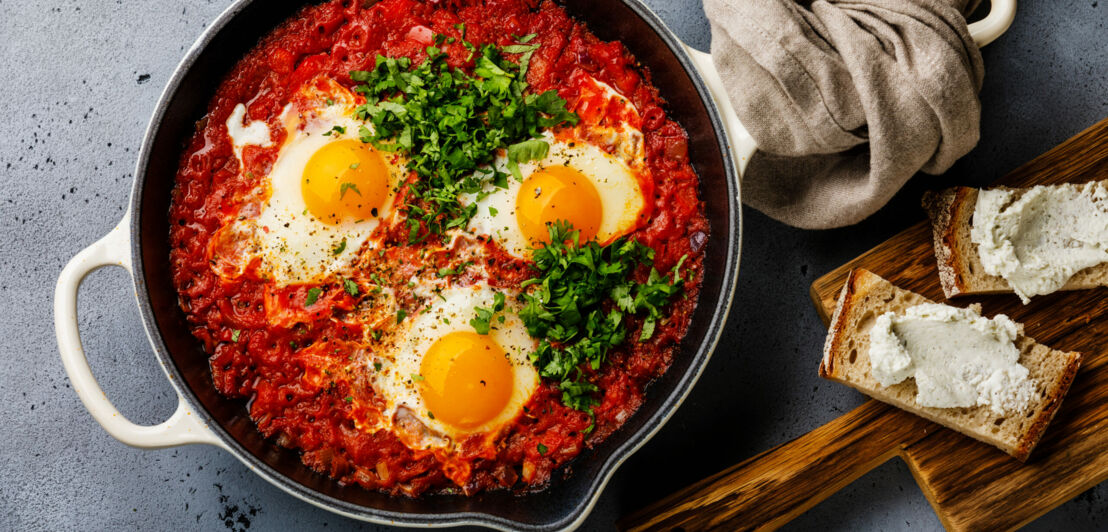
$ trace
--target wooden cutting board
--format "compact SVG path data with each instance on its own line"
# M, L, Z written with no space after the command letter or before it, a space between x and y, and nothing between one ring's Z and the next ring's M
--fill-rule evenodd
M1003 313L1024 324L1028 335L1053 348L1083 353L1084 363L1054 420L1027 462L1023 464L994 448L884 404L872 400L811 433L767 451L682 490L619 521L623 530L771 529L779 527L890 458L898 456L904 460L947 530L1001 530L1018 528L1108 478L1108 288L1036 297L1025 307L1015 295L969 296L953 300L959 307L978 301L987 315ZM821 317L827 323L848 272L854 268L866 268L898 285L940 302L945 300L939 284L929 225L922 221L852 261L814 281L810 294ZM1108 119L1104 120L1000 179L997 184L1020 186L1108 179ZM817 371L820 353L812 352L812 372Z

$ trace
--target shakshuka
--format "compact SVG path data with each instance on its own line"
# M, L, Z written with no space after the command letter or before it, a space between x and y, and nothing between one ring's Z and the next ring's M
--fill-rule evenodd
M649 383L667 371L697 301L708 229L682 127L668 118L649 74L619 42L602 42L554 2L526 0L345 0L306 7L263 39L223 80L181 158L170 212L173 280L193 333L208 350L213 384L225 396L243 398L259 431L280 445L300 451L304 464L337 480L392 494L473 493L493 489L529 491L546 487L553 471L615 432L640 406Z

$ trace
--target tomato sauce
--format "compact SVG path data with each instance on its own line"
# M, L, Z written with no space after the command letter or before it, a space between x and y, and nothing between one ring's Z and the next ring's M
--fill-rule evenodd
M339 481L389 493L416 496L429 490L471 494L490 489L535 490L545 486L556 469L616 431L641 406L648 384L666 371L696 304L702 276L702 248L708 233L696 177L688 161L686 132L665 114L664 104L646 72L619 42L602 42L553 3L524 0L448 1L387 0L377 3L347 0L307 7L273 31L236 65L219 87L181 159L170 212L173 279L193 332L210 354L212 383L221 394L245 399L259 430L278 444L300 450L304 464ZM626 342L589 378L601 388L602 398L593 418L563 405L556 384L544 382L493 448L463 440L460 453L446 464L428 452L412 450L386 430L371 434L357 430L358 408L375 400L364 378L341 371L364 325L342 318L356 303L339 285L325 287L312 313L304 309L308 286L276 287L258 276L220 277L212 252L218 230L243 212L276 158L278 149L247 146L242 153L242 172L227 135L226 120L238 103L246 104L248 119L268 122L278 147L284 134L277 117L298 87L323 73L351 88L350 71L371 69L377 55L410 57L418 64L436 33L461 39L463 23L466 41L511 45L515 36L538 34L532 42L542 45L532 58L527 77L535 93L554 88L584 119L634 123L644 134L653 206L633 237L656 250L655 265L663 273L688 254L685 295L674 302L648 343ZM364 264L403 292L403 284L421 268L437 268L436 258L407 243L403 226L389 239L396 245ZM573 81L582 72L615 88L637 108L638 117L613 109L613 116L590 117L589 94ZM484 247L491 282L511 287L534 275L528 266L490 243L472 243ZM442 45L451 65L464 68L468 52L459 42ZM346 399L368 395L366 403Z

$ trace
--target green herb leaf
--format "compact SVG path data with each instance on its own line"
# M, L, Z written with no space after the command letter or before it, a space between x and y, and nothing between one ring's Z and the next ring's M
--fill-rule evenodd
M358 296L360 292L358 284L354 281L350 279L347 279L343 281L344 289L349 295L354 296Z
M407 315L407 311L403 309L399 309L397 312L396 317L396 323L399 324L405 319Z
M340 186L340 199L342 199L345 195L348 190L352 190L360 196L362 195L360 191L354 183L347 182L343 182Z
M339 244L332 249L332 256L336 256L342 253L346 249L347 245L347 240L344 238Z
M454 268L448 268L444 267L439 269L436 273L437 278L442 278L453 275L456 275L464 272L467 267L474 263L471 261L467 261L458 265Z
M240 337L241 331L237 329L233 329L231 337L231 341L237 343Z
M491 323L495 314L504 310L506 301L504 294L500 292L494 293L494 300L491 308L475 307L475 317L469 321L470 324L478 334L487 335L491 329ZM504 317L500 315L500 322L504 322Z
M510 145L507 149L508 166L516 180L522 181L523 179L517 164L536 160L540 160L546 157L549 151L549 144L545 141L537 139L531 139Z
M541 455L545 455L547 451L548 453L548 448L543 444L538 442L537 447L537 452Z
M309 307L316 303L322 292L322 289L318 287L314 287L309 289L305 300L305 307Z

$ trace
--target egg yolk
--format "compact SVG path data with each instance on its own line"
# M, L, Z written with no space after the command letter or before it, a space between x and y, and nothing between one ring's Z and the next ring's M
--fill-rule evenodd
M580 232L580 238L582 242L595 238L600 226L602 214L602 204L598 193L591 179L575 169L565 166L552 166L533 173L524 182L516 198L516 216L521 232L532 244L549 243L548 225L556 221L564 221Z
M388 195L389 183L388 169L381 155L369 145L355 139L345 139L328 143L311 156L302 174L301 191L308 210L316 219L331 224L369 219L377 216Z
M505 409L512 395L514 379L511 364L502 348L488 336L466 331L456 331L441 337L426 352L421 364L422 394L427 409L434 418L454 427L465 429L475 428L495 418Z

